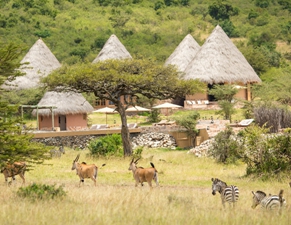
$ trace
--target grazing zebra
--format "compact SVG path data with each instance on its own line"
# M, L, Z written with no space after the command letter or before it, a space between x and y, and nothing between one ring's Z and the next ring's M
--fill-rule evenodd
M54 149L50 150L50 154L52 158L55 157L60 158L61 156L61 154L65 154L65 151L63 146L64 145L60 146L58 150L56 149Z
M221 195L221 198L223 206L224 208L225 206L225 202L227 202L230 204L232 203L234 208L235 204L235 202L238 201L239 195L239 188L233 185L228 186L226 183L222 181L217 178L213 178L211 179L212 183L212 194L215 195L217 190Z
M267 196L263 191L256 191L255 194L252 190L253 198L253 202L252 207L253 209L257 207L256 206L260 204L263 209L274 211L275 210L281 213L282 207L286 205L286 201L283 197L283 190L280 190L279 195L271 195Z

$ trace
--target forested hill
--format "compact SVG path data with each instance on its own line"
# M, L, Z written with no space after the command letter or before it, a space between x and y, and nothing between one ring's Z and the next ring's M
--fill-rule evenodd
M201 46L218 23L243 53L259 74L266 72L270 67L278 67L290 57L289 50L289 44L291 40L291 0L234 0L228 1L206 0L0 0L0 31L1 41L6 42L12 41L24 45L28 50L40 36L62 64L67 63L71 64L81 60L92 62L110 35L115 33L133 57L152 57L164 62L186 35L190 33Z

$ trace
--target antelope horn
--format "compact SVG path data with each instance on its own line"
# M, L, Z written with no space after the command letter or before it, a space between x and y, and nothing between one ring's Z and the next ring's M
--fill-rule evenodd
M79 159L80 155L79 153L74 161L75 162L77 162Z
M140 158L136 159L134 163L136 163L136 165L139 159L140 161Z

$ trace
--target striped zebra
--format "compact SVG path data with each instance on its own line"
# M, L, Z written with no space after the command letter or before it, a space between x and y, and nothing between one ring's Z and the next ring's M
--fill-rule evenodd
M50 150L50 154L53 159L53 157L60 158L61 156L61 154L65 154L65 151L63 145L58 148L60 149L52 149Z
M225 206L225 202L228 202L230 205L232 202L233 207L235 207L235 203L238 201L239 195L239 188L233 185L228 186L225 182L222 181L217 178L213 178L211 179L212 183L212 194L215 195L217 190L220 193L223 206L224 208Z
M281 213L282 208L286 205L286 201L283 197L283 190L280 190L279 195L271 195L267 196L263 191L256 191L255 194L252 190L253 198L253 202L252 207L253 209L257 207L256 206L260 204L263 209L272 211L276 211L279 213Z

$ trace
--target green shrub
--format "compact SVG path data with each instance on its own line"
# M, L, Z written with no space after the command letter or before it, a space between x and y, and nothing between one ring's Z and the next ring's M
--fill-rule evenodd
M241 132L242 139L242 143L245 148L243 160L247 165L246 174L248 176L252 176L259 177L264 180L272 178L279 180L285 177L289 177L291 169L291 134L289 130L288 130L282 134L273 135L267 134L269 130L264 127L254 126L250 126Z
M225 131L222 131L216 135L214 141L209 149L209 154L216 159L217 162L222 163L230 164L231 163L235 163L241 158L240 147L232 128L228 126Z
M109 135L95 139L90 142L88 147L91 155L94 156L105 156L114 155L121 156L123 155L122 146L122 140L120 135L118 134L111 134L113 135Z
M141 158L142 152L144 147L142 146L137 147L135 150L134 148L133 154L133 158Z
M17 194L19 197L28 198L32 200L40 200L44 199L45 200L59 198L66 196L66 192L64 191L62 186L60 186L57 188L56 189L55 185L35 184L35 183L31 185L26 187L22 187L18 189Z
M159 109L153 109L149 115L148 117L148 121L154 123L155 123L160 121L160 114Z
M188 136L193 138L194 141L197 135L198 135L199 131L196 127L199 117L200 119L200 114L196 111L194 111L186 115L178 117L175 117L175 120L178 125L184 128ZM195 146L195 143L192 143L193 146Z

